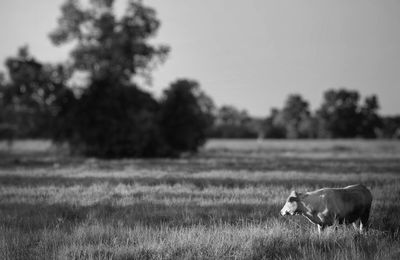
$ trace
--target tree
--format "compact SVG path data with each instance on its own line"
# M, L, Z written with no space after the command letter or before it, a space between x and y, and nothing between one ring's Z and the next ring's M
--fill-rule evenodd
M235 107L231 105L224 105L217 110L215 124L212 129L210 133L210 137L217 138L257 138L260 133L260 123L256 120L250 117L250 116L246 110L240 110Z
M381 132L382 137L387 138L400 139L400 116L388 116L382 118L382 134Z
M71 42L75 43L71 55L72 60L71 71L83 71L89 74L90 84L83 92L82 96L75 101L67 94L61 102L59 128L65 129L55 138L60 141L66 140L77 150L92 156L117 158L122 157L139 157L160 156L164 155L165 150L157 119L159 111L159 105L153 97L132 83L132 77L142 75L149 79L151 70L166 58L169 48L164 45L154 45L147 41L157 33L160 23L154 10L142 4L141 0L129 0L124 14L119 18L113 11L114 0L90 0L88 7L83 7L78 0L67 0L61 9L61 16L58 22L58 27L50 34L50 38L54 44L59 45Z
M379 108L379 104L377 96L373 95L365 98L364 104L361 108L361 114L362 120L361 125L359 131L360 135L365 138L376 138L377 136L378 131L382 128L383 124L382 120L378 114L377 112Z
M281 139L286 137L286 129L282 122L282 118L281 113L278 108L272 108L269 116L265 119L264 126L265 136L266 138Z
M6 140L10 149L11 146L14 138L15 138L16 132L16 127L8 122L9 118L8 112L9 113L10 112L7 105L6 104L4 98L7 86L5 80L4 74L0 71L0 140Z
M282 116L283 124L286 129L286 138L299 138L310 137L311 133L309 128L310 116L309 106L308 102L303 99L300 95L290 95L287 99L284 107L282 111Z
M164 139L171 150L175 153L179 153L187 151L194 152L205 142L207 133L213 122L213 114L214 106L212 101L200 88L199 84L195 81L185 79L181 79L172 83L169 88L165 90L161 101L160 120L160 124Z
M223 105L218 111L217 119L219 124L233 125L240 126L245 124L250 120L250 116L249 116L247 111L245 110L239 110L233 106L227 105Z
M320 133L321 137L344 138L353 138L357 136L359 132L359 126L361 125L362 119L358 102L359 102L359 93L355 91L343 89L337 90L329 90L325 92L323 104L317 113L320 123Z
M9 129L16 129L14 135L23 138L47 138L51 136L52 129L56 111L56 102L60 94L66 90L65 82L67 77L65 72L62 66L45 64L41 63L31 56L27 47L21 47L16 57L11 57L7 59L6 64L10 80L7 84L3 83L2 98L2 108L3 112L2 120L7 124Z
M301 97L301 96L297 94L293 94L288 96L284 106L281 110L275 108L271 110L270 116L265 119L264 125L265 137L268 138L287 138L291 139L302 138L310 138L315 137L315 121L311 115L308 102Z

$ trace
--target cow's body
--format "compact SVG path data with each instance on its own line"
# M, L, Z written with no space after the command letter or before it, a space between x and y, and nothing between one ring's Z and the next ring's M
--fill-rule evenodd
M336 221L340 224L344 223L346 224L353 223L360 219L360 231L367 227L372 200L372 196L369 190L364 185L353 185L343 188L325 188L302 194L296 192L292 192L287 200L285 205L281 211L281 215L291 215L300 214L304 216L313 223L317 224L320 232L324 227L333 225Z

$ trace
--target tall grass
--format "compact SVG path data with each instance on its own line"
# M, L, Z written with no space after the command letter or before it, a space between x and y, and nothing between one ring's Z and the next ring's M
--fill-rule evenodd
M47 259L162 259L266 259L380 259L395 258L399 256L399 240L379 231L371 231L363 236L351 229L343 227L336 230L331 229L320 235L314 230L307 229L276 220L270 220L263 224L246 222L234 224L219 223L207 224L198 224L187 227L165 225L154 227L138 223L133 226L126 226L121 222L113 225L94 222L74 225L69 232L65 232L61 229L43 229L37 232L19 232L13 229L1 228L2 235L0 239L1 251L0 255L1 259L14 258L26 259L30 258Z
M197 157L173 160L124 160L116 161L86 160L79 158L49 158L43 150L40 155L18 154L18 162L11 155L0 161L0 259L398 259L400 255L400 170L398 143L362 142L357 140L357 147L370 147L354 156L354 143L339 142L321 143L327 153L342 150L343 156L330 158L301 153L305 151L318 153L322 150L314 151L318 143L284 144L273 141L271 151L265 143L261 152L253 145L253 152L246 154L229 144L224 145L231 148L208 148ZM329 228L320 236L314 226L302 217L284 218L277 214L291 190L306 191L325 186L339 187L355 183L363 183L371 189L374 198L369 232L361 235L351 227L342 226Z

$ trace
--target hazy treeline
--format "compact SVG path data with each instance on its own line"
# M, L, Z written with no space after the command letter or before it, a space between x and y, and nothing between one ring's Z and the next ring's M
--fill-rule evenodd
M379 106L378 97L374 95L365 97L362 101L360 94L355 90L341 89L329 89L324 93L322 105L315 111L311 111L309 104L300 94L293 94L288 96L282 108L275 108L271 109L270 114L265 118L255 118L250 116L246 110L240 110L232 106L224 106L217 110L215 123L210 135L215 138L286 138L290 139L307 138L400 138L400 116L385 117L378 114Z

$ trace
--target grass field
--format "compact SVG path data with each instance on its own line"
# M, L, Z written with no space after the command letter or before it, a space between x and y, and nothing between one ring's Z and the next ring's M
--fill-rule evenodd
M0 259L400 259L400 142L390 141L231 141L210 141L198 155L182 159L122 160L109 161L71 157L66 157L64 151L53 147L49 142L18 142L11 148L0 142ZM374 198L368 234L360 234L349 227L329 228L320 236L315 227L301 217L284 218L279 216L279 211L291 190L306 191L328 186L339 187L361 182L372 190Z

